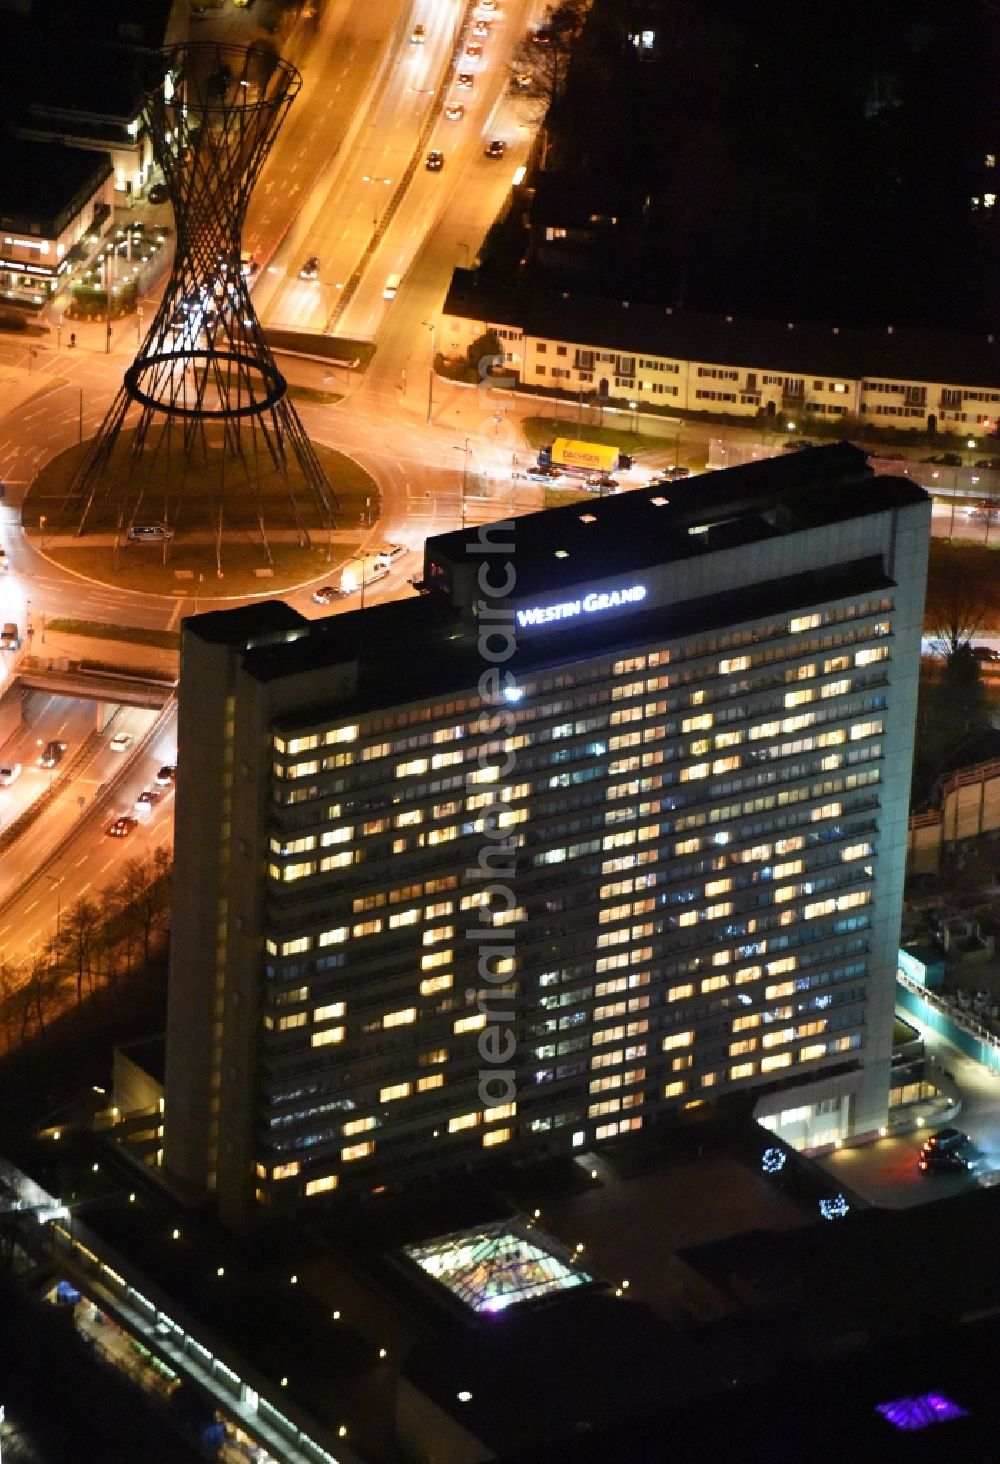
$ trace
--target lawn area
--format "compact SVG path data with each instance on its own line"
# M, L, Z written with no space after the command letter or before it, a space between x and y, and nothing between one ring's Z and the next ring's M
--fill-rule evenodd
M552 488L545 487L544 492L544 501L543 508L548 509L581 503L601 496L596 493L576 489Z
M338 565L358 552L358 542L333 541L329 555L325 540L305 549L290 543L272 543L270 574L259 573L267 567L260 542L223 542L223 578L217 576L214 542L186 543L182 537L171 542L167 562L163 562L163 544L121 546L115 568L113 548L77 541L46 546L46 556L76 574L123 589L175 597L181 595L211 599L276 594L322 577L333 577ZM59 627L71 633L67 625Z
M134 643L172 651L180 651L180 636L179 632L62 617L53 617L48 620L46 627L47 632Z
M586 422L582 424L573 419L562 419L546 416L524 418L520 424L529 445L535 448L549 445L557 436L617 447L631 453L652 449L661 450L677 440L678 428L664 422L662 433L657 431L659 424L650 424L647 416L641 432L636 433L628 429L630 415L622 413L616 420L615 425L591 425Z
M123 431L106 466L86 524L89 532L114 533L119 523L164 521L175 533L175 549L181 549L185 533L216 535L221 505L224 559L230 533L259 536L258 513L269 532L296 529L292 494L305 527L326 532L320 511L296 461L290 455L287 476L271 462L248 429L241 430L242 460L231 453L222 458L220 425L209 424L204 443L196 442L186 459L168 428L151 429L137 464L132 460L133 431ZM30 487L21 510L22 526L28 531L37 528L44 515L46 535L77 531L83 505L77 496L66 502L76 467L90 449L88 441L67 450L48 463ZM363 514L373 522L380 510L378 485L353 458L318 444L311 445L336 497L334 528L358 526Z

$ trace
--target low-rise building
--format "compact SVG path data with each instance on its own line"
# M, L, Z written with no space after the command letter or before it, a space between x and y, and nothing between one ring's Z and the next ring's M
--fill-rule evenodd
M702 314L625 299L611 299L570 291L504 288L470 271L456 270L443 307L438 343L445 358L464 358L469 345L489 329L501 343L505 368L524 386L556 390L574 398L732 416L743 420L858 421L883 428L952 431L981 440L995 429L1000 415L1000 341L994 336L937 335L887 325L884 331Z

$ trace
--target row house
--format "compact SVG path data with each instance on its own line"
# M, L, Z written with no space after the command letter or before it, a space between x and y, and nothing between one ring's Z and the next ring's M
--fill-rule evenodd
M765 419L828 420L846 416L890 428L954 431L980 438L993 431L1000 416L1000 351L993 335L969 336L933 334L890 326L877 330L715 316L573 292L495 287L479 281L473 272L457 270L443 308L439 340L445 358L460 358L487 329L495 332L504 352L504 367L519 385L553 389L579 399Z

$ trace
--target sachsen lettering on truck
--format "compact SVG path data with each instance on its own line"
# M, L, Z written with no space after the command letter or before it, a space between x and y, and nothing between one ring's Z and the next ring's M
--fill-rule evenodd
M618 466L619 452L618 447L557 437L550 448L551 465L569 470L578 469L584 471L606 473L613 471Z
M636 585L604 592L591 592L582 598L547 606L534 606L516 610L517 623L522 627L540 625L588 614L598 613L643 601L647 593L645 586Z

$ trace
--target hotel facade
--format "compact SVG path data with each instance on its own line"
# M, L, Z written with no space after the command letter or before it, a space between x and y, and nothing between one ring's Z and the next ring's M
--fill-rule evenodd
M429 539L419 597L309 621L278 601L187 620L181 661L175 885L167 1044L165 1169L194 1194L214 1196L222 1220L239 1228L280 1208L466 1171L493 1158L579 1152L735 1096L793 1141L812 1148L876 1131L887 1121L895 976L930 513L925 493L901 478L874 477L860 451L844 444Z

